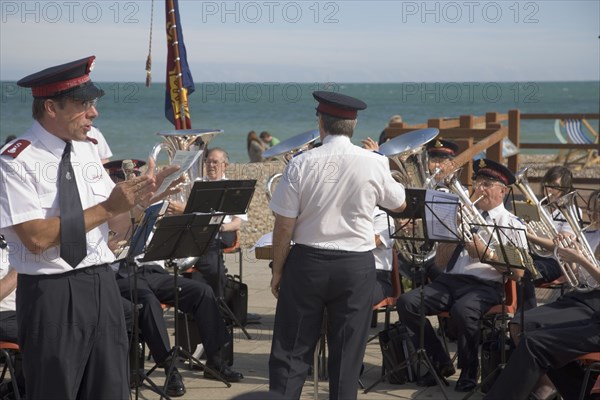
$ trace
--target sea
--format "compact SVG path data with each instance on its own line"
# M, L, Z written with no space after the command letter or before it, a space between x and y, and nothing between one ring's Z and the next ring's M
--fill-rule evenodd
M510 109L520 109L522 113L598 113L600 109L600 84L594 81L580 82L473 82L333 83L256 82L196 83L195 90L189 97L189 106L192 128L222 130L209 145L227 149L232 162L240 163L249 161L246 148L246 139L249 131L267 131L282 141L300 133L317 128L313 90L330 90L357 97L367 103L368 108L360 113L353 140L356 145L367 136L377 140L391 116L399 114L407 124L425 123L429 118L450 118L462 115L483 115L487 112L507 113ZM154 146L163 139L156 133L175 130L173 126L165 117L165 83L156 82L147 88L144 83L126 82L96 82L106 93L96 105L100 116L93 122L104 134L113 152L113 159L146 159ZM29 90L20 88L13 82L1 82L0 117L0 144L9 135L19 135L31 126L31 95ZM554 132L554 120L521 121L521 141L559 143ZM598 132L598 120L590 121Z

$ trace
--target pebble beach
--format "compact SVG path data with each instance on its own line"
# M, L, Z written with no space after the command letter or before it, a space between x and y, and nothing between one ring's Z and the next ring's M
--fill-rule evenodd
M283 170L284 164L279 161L267 161L258 163L241 163L229 165L226 171L226 176L230 179L257 179L256 189L248 210L248 222L243 225L240 231L240 238L242 249L250 249L262 235L272 231L274 218L268 206L268 199L265 192L265 185L270 176ZM557 164L555 154L538 154L534 155L520 155L520 168L529 167L528 177L542 177L547 169ZM600 163L584 169L578 169L579 165L573 164L569 166L575 177L600 178Z

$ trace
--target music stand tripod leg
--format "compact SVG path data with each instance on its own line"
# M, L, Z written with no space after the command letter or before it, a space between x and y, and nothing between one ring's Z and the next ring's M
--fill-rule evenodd
M223 383L228 387L232 385L223 378L222 378L220 374L197 359L189 352L181 347L178 342L178 322L177 313L179 310L179 288L177 284L178 280L179 270L178 264L171 259L168 263L173 266L174 294L174 308L175 316L174 320L175 340L175 344L167 354L167 360L170 356L170 363L166 373L166 377L164 387L165 391L169 380L174 370L176 361L178 357L184 358L190 361L190 365L195 364L205 371L207 371L215 378ZM153 371L158 365L156 364L151 371Z
M163 398L170 399L166 394L164 390L162 390L151 380L149 376L152 371L151 369L148 374L145 373L143 363L142 366L138 365L140 359L138 353L140 331L139 324L139 309L143 306L138 304L138 293L137 289L138 275L139 271L132 257L128 257L126 261L127 268L133 269L133 286L131 295L132 313L133 322L132 335L130 347L135 346L134 353L132 381L131 383L135 386L135 399L139 399L139 387L143 385Z

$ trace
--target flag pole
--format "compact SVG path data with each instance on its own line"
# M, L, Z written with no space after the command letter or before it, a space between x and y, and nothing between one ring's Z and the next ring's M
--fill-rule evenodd
M173 38L169 42L173 49L173 61L175 66L177 89L179 93L178 99L179 101L179 113L174 109L174 117L175 121L179 120L179 128L176 122L176 129L187 129L191 128L187 124L186 112L187 108L187 96L185 96L183 86L183 81L179 48L179 40L177 32L177 23L174 0L167 0L167 36Z

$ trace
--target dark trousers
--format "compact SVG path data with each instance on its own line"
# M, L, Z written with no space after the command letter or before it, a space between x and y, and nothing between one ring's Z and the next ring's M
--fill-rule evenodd
M537 302L535 292L535 285L538 284L551 282L557 279L562 275L562 271L557 261L553 258L540 257L536 255L532 255L534 265L542 277L533 282L531 274L527 269L520 284L524 285L523 292L523 299L518 300L518 304L521 305L524 310L528 310L537 307ZM518 299L522 295L520 289L518 292Z
M376 270L376 285L374 285L373 301L373 305L375 305L393 294L393 289L391 281L391 271Z
M0 313L0 341L4 341L16 343L18 342L18 333L16 313L15 311L4 311Z
M365 253L323 250L295 244L291 250L285 264L277 305L269 367L270 390L282 395L287 399L299 399L312 361L314 350L319 337L325 310L327 317L327 336L329 348L328 370L329 374L329 399L356 399L359 375L365 350L372 307L372 296L375 279L374 257L370 251Z
M226 281L225 274L225 269L223 257L221 250L217 242L213 240L204 255L201 256L194 266L194 270L189 274L185 274L186 277L208 284L213 290L216 296L221 297L224 295L224 290Z
M18 275L17 314L20 347L23 357L27 397L34 399L127 399L129 394L128 345L123 310L113 271L106 265L79 269L56 275Z
M509 360L507 365L485 398L490 399L526 399L528 395L536 386L540 378L547 373L564 399L577 399L583 376L583 370L572 361L578 356L600 350L600 290L589 293L570 292L555 302L536 308L525 313L525 333ZM586 393L588 393L594 383L592 378ZM512 321L520 324L519 315Z
M137 283L137 303L142 305L139 316L140 328L144 339L157 362L162 362L171 348L161 303L174 306L174 278L159 265L146 265L139 268ZM183 312L193 314L208 358L216 356L220 348L226 343L231 341L231 337L220 314L213 291L209 286L200 282L178 276L177 284L179 309ZM133 285L133 276L125 277L117 274L117 282L122 296L133 301L132 289Z
M499 282L484 281L472 276L443 273L431 283L424 286L424 298L423 305L425 315L436 315L443 311L449 311L452 318L456 323L457 331L457 339L458 367L462 369L468 368L468 378L476 380L478 365L478 349L480 333L479 320L492 306L500 303L502 286ZM397 308L400 321L407 326L415 346L419 348L420 304L420 290L416 289L400 296L397 303ZM442 365L451 362L429 321L425 318L424 341L424 347L432 362Z

